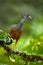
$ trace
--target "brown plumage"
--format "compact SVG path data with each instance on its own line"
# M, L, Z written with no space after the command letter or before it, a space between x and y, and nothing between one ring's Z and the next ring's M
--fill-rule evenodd
M31 18L32 17L28 14L24 14L21 19L21 21L17 24L11 25L9 28L8 33L9 31L9 36L14 39L16 39L16 43L18 41L20 37L22 32L21 27L22 29L23 24L28 17L29 21Z
M16 39L16 43L17 42L21 35L22 31L20 30L16 31L12 29L10 29L9 32L9 36L14 39Z

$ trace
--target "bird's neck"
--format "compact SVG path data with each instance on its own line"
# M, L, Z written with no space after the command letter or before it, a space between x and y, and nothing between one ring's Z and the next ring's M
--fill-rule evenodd
M20 22L22 25L24 23L26 19L24 18L22 18Z
M22 18L20 22L17 24L19 24L18 28L21 29L23 25L23 23L24 23L26 19L24 18L25 19Z

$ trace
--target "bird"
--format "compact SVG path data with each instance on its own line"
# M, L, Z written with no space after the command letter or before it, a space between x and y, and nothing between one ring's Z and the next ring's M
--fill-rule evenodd
M28 13L24 13L21 18L20 22L16 24L11 24L13 25L9 26L8 31L9 37L13 39L16 39L16 43L15 46L16 46L19 39L22 33L22 27L24 23L25 21L26 23L26 19L29 19L29 22L32 18ZM15 62L15 60L11 58L10 59L12 62ZM18 51L18 47L17 46L16 51ZM13 43L12 45L12 50L13 48ZM13 60L14 61L12 61L12 60Z
M16 43L17 43L22 33L22 27L24 23L26 20L27 19L29 19L29 22L32 18L28 13L24 13L21 18L20 22L16 24L12 24L8 29L9 37L12 37L10 38L16 39Z

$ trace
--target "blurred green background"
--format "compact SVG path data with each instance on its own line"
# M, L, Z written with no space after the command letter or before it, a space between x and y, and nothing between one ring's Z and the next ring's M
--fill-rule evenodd
M22 34L19 40L17 45L18 49L18 50L26 52L26 53L35 54L43 55L43 0L0 0L0 29L1 29L6 32L8 32L8 29L10 25L14 24L19 22L23 13L25 13L25 12L30 14L32 16L32 20L28 23L28 19L27 22L25 22L22 28L24 30L24 34ZM21 63L21 59L20 61L17 56L16 58L14 57L16 59L16 63L12 63L9 59L5 54L5 52L2 47L0 50L0 64L15 65L13 64L18 65L24 65L22 61ZM33 62L30 63L29 61L28 65L43 65L43 62L41 63L36 62L32 63ZM16 49L14 43L13 45L13 49ZM12 44L10 47L12 48ZM5 58L5 60L2 59Z
M15 23L18 23L20 21L21 17L24 12L28 12L33 17L32 23L33 23L33 25L32 24L29 24L34 27L34 25L37 25L37 28L38 26L41 28L43 25L42 26L40 26L41 21L43 23L43 0L0 0L0 29L2 29L2 30L7 31L8 30L8 28L11 25ZM23 27L24 29L29 29L29 26L28 23L25 24L25 23ZM34 23L33 22L34 22ZM38 24L39 24L39 25ZM26 28L27 27L27 28ZM31 29L32 29L32 28Z

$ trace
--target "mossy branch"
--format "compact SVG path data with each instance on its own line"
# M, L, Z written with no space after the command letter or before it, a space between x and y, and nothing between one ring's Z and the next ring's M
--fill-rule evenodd
M23 60L32 62L37 61L42 61L43 63L43 56L34 55L30 55L23 52L15 51L10 48L5 44L2 42L0 42L0 44L8 53L9 54L15 54L20 56L24 59Z

